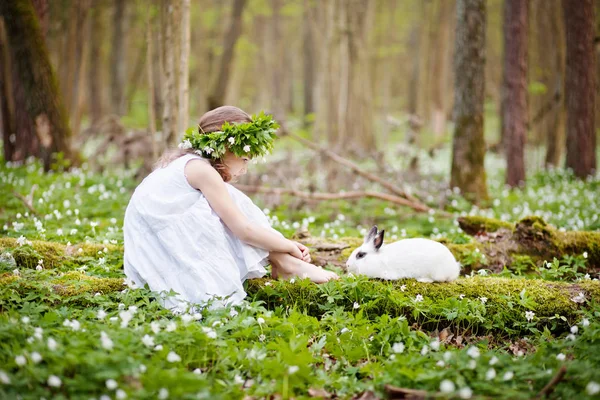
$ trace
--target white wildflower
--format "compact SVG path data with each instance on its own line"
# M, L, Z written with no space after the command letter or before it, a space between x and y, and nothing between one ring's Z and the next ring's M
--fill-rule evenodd
M151 336L146 334L141 339L143 344L147 347L152 347L155 345L154 341L154 337Z
M115 394L116 399L121 400L126 399L127 397L127 395L125 391L121 389L118 389Z
M490 365L494 366L492 365L498 364L496 363L500 360L495 356L494 356L490 359L489 364Z
M439 339L436 339L430 343L430 346L433 351L438 351L440 347L440 343Z
M341 329L340 334L341 334L351 331L346 327L345 327Z
M459 297L462 301L463 298L464 300L465 294L460 294Z
M468 368L473 370L476 369L477 365L477 363L475 359L471 359L467 365Z
M160 400L164 400L168 398L169 397L169 393L167 389L165 388L161 388L159 391L158 395L158 399Z
M243 151L247 153L250 152L251 148L249 145L245 145L243 148Z
M507 371L503 376L503 380L505 381L509 381L513 379L514 375L513 371Z
M52 387L60 387L62 384L62 382L59 377L58 377L54 375L50 375L47 381L48 385Z
M359 303L355 302L354 301L353 308L356 309L360 308L360 307Z
M590 323L588 319L587 318L583 318L581 322L581 325L584 327L588 327Z
M20 272L19 269L14 269L13 271L13 275L18 276L20 276Z
M114 390L118 387L118 383L113 379L110 379L106 380L105 384L108 390Z
M7 385L11 383L10 378L6 372L2 370L0 370L0 382Z
M197 369L194 369L193 373L197 375L201 375L202 374L202 370L199 368L195 368Z
M189 139L186 139L178 145L179 148L184 150L192 148L192 145Z
M564 361L566 358L565 354L561 353L559 353L556 357L556 359L560 361Z
M203 317L201 313L194 313L193 315L193 319L197 321L201 320Z
M574 297L571 298L572 301L576 303L581 303L585 302L585 294L582 292L579 293L579 294Z
M24 355L20 355L15 357L15 361L18 366L22 366L26 364L27 362L26 357Z
M417 294L414 301L417 302L422 302L424 299L422 295L421 294Z
M171 321L167 324L166 329L167 332L172 332L176 330L177 329L177 325L175 321Z
M140 364L139 368L139 372L141 373L145 373L147 371L147 367L143 364Z
M22 235L16 240L18 245L21 246L25 245L27 243L27 239Z
M496 372L494 368L490 368L486 373L486 380L493 380L496 376Z
M105 318L107 315L107 314L103 309L99 309L96 315L97 319L101 320Z
M40 362L41 362L42 358L41 354L37 352L32 352L30 355L31 360L36 364Z
M392 351L397 354L401 353L404 351L405 347L404 343L402 342L396 342L392 347Z
M403 293L406 289L406 285L401 285L400 289Z
M47 347L48 345L49 350L53 351L57 349L58 345L58 343L52 338L48 338L47 343Z
M422 348L422 349L420 353L423 357L424 356L429 353L429 347L426 345L425 344Z
M34 337L40 340L43 338L43 329L40 327L35 327L34 330Z
M168 353L167 357L167 361L171 362L171 363L175 362L179 362L181 361L181 357L177 354L174 352L172 351Z
M482 303L482 304L486 304L488 300L488 298L486 297L481 297L479 298Z
M159 322L155 321L153 321L150 323L150 327L152 331L156 334L159 333L160 329L160 325Z
M445 366L445 362L443 360L439 360L436 364L436 366L440 367L444 367Z
M299 367L295 365L288 367L288 374L292 375L299 371Z
M533 319L535 315L536 314L532 311L526 311L525 313L525 317L528 322L531 322Z
M239 375L235 375L234 379L234 383L238 385L240 385L244 384L245 380Z
M232 308L229 313L230 317L232 317L232 318L238 315L238 311L236 311L236 310Z
M476 359L480 357L480 349L474 346L470 346L467 351L467 355L474 359Z
M572 325L574 326L571 326L570 330L572 334L577 334L579 329L577 325Z
M233 145L235 143L235 139L233 137L229 137L228 140L229 143Z
M258 338L260 342L262 342L266 340L266 336L264 334L260 334Z
M157 344L154 348L155 351L162 351L163 349L163 347L160 343L158 346Z
M471 398L473 394L472 389L468 388L470 387L464 386L466 387L461 388L458 393L460 398L463 399L469 399Z
M24 316L21 318L21 322L25 324L29 324L30 322L30 318L28 316Z
M207 146L203 148L203 151L210 155L210 154L215 150L211 148Z
M114 345L113 342L109 337L103 330L100 334L101 334L101 344L104 349L108 350L112 350Z
M187 324L193 320L193 319L192 315L186 313L182 315L181 318L185 325L186 324Z
M444 379L440 384L440 392L445 393L451 393L455 391L455 384L450 380Z
M264 325L265 321L262 317L258 317L260 318L257 318L257 323L262 325L263 323Z
M586 387L586 392L591 396L595 395L599 393L600 393L600 384L594 381L590 381Z
M119 316L121 320L121 325L120 323L121 328L126 328L133 317L133 313L131 311L127 310L119 312Z
M583 256L584 259L587 259L588 258L588 254L587 251L584 251Z
M566 337L567 340L575 341L576 340L576 336L573 334L568 334Z

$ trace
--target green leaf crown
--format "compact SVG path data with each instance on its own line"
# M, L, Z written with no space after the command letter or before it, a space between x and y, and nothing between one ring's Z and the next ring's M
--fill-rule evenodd
M264 156L272 151L273 147L273 141L277 136L275 133L279 127L271 115L260 113L252 116L251 122L234 124L226 122L222 125L220 131L204 133L200 131L199 127L188 128L184 134L182 141L178 147L182 149L194 149L195 153L208 158L219 159L223 157L228 149L238 157L247 157L252 158L260 156Z

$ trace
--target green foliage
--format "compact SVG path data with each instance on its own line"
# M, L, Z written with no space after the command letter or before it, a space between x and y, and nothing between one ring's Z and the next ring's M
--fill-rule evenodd
M207 133L201 133L198 127L188 128L185 133L180 147L186 149L192 148L204 155L216 159L222 158L228 149L238 157L247 157L252 158L260 156L264 156L273 150L273 141L277 137L275 133L279 126L270 115L266 115L262 112L252 117L252 122L233 124L227 122L222 126L220 131Z

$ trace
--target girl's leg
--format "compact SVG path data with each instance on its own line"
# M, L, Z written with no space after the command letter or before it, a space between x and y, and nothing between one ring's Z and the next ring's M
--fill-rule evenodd
M288 279L293 277L308 278L313 282L318 283L322 283L332 279L337 279L338 275L333 272L325 270L321 268L298 259L287 253L270 252L269 257L272 268L272 274L274 278L281 278Z

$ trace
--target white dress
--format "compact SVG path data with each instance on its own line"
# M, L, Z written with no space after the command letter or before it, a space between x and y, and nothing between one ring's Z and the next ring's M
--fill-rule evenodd
M224 224L200 191L190 186L184 173L185 164L192 159L208 161L197 155L189 154L176 159L167 166L153 171L136 189L126 210L124 221L124 273L138 286L148 285L152 291L159 292L174 290L178 296L163 298L163 304L168 308L181 310L188 307L187 303L203 305L208 301L217 299L215 305L239 303L246 295L242 285L246 279L260 277L266 273L264 266L268 263L266 250L251 246L239 240ZM240 209L251 221L264 227L272 229L266 216L247 196L231 185L226 184L229 194Z

